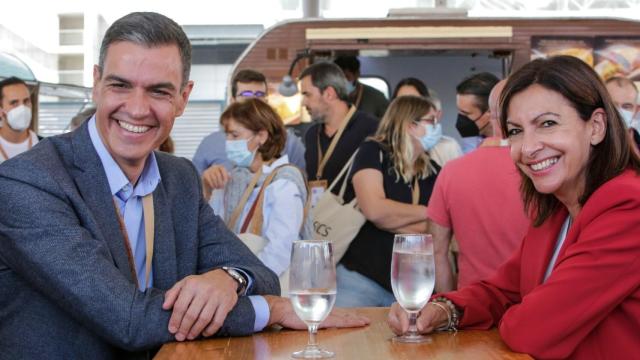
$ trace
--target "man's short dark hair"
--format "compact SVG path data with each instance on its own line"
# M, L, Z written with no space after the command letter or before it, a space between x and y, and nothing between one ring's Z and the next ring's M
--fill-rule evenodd
M257 71L250 69L245 69L240 71L233 77L231 85L231 91L233 99L237 96L238 83L249 83L256 82L264 83L266 89L268 88L266 79L265 75Z
M429 90L424 82L414 77L408 77L399 81L394 90L393 94L392 99L396 98L401 87L406 86L410 86L416 89L416 90L422 97L429 98Z
M476 105L484 114L489 108L488 99L491 91L495 85L499 82L499 78L492 74L487 72L477 73L466 78L456 86L456 91L458 95L473 95L477 98Z
M360 62L356 56L338 56L333 62L340 67L344 71L349 71L354 74L359 73L360 69Z
M303 70L299 77L300 80L310 75L312 84L319 89L322 94L328 87L333 87L340 100L347 102L348 100L347 86L348 82L343 72L336 64L329 62L319 62L309 66Z
M111 44L119 42L132 42L138 45L149 47L149 48L164 45L177 45L180 54L182 65L182 79L181 86L185 86L189 79L191 63L191 45L186 35L181 27L173 20L163 15L152 12L134 12L120 18L108 28L102 41L99 56L99 64L100 72L102 72L108 49Z
M11 85L22 84L26 86L28 89L28 86L25 81L17 77L13 76L7 78L0 81L0 103L2 102L4 94L3 93L4 87L10 86Z

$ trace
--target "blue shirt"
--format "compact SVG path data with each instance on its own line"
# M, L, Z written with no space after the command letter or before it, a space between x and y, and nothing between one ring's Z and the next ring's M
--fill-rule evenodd
M222 131L216 131L206 136L199 145L193 158L193 162L200 175L212 165L223 165L227 170L231 170L234 165L227 157L225 147L226 134ZM299 137L295 135L291 129L287 129L287 136L284 149L282 155L287 155L290 163L297 166L301 169L305 170L305 148Z
M95 115L89 121L88 128L91 141L100 159L109 183L111 194L113 195L120 212L123 217L132 253L134 257L139 289L144 291L144 284L146 276L146 248L142 201L142 197L154 191L161 179L156 159L153 151L148 158L139 179L136 185L131 184L127 177L108 151L98 133ZM261 296L249 296L255 311L254 331L260 331L268 324L269 310L266 300ZM151 287L153 283L153 268L152 268L147 287ZM250 285L252 279L248 277Z
M105 147L98 133L95 121L95 115L90 120L88 128L92 143L100 159L109 183L111 193L123 218L127 233L130 248L134 259L139 288L144 292L146 276L146 249L142 198L154 191L161 179L154 153L151 153L146 162L137 184L133 185ZM149 282L146 287L151 287L153 283L153 268L149 277Z

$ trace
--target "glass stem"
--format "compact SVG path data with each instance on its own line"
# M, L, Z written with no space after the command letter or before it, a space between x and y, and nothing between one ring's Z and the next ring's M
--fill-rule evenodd
M316 349L318 346L316 338L316 336L318 328L318 324L308 325L309 339L307 346L307 349Z
M416 336L418 335L417 324L417 312L411 312L409 315L409 326L407 334L409 336Z

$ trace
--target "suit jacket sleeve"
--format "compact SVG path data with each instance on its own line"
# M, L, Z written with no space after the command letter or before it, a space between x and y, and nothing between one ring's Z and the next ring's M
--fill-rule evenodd
M0 256L7 265L33 287L83 325L116 346L129 351L137 351L159 346L173 339L167 328L170 312L161 310L165 292L152 288L142 292L118 270L105 242L94 238L79 222L78 217L61 187L46 173L38 167L25 162L14 162L0 170Z

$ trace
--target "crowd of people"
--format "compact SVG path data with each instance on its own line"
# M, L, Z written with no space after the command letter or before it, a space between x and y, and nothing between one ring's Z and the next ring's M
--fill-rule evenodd
M175 118L183 113L194 85L189 79L192 49L184 32L173 20L157 13L132 13L117 20L105 33L94 75L94 106L73 119L71 132L42 140L31 128L31 97L26 83L16 77L0 81L0 290L0 346L11 358L96 356L102 358L149 356L163 343L219 335L247 335L273 325L305 330L285 296L293 241L314 238L313 210L318 200L329 190L346 202L355 199L366 221L337 263L337 307L391 306L388 323L396 334L407 331L408 315L395 301L389 281L394 233L432 233L434 240L435 294L418 316L418 331L497 328L509 348L541 358L601 358L640 354L636 333L640 330L640 220L640 138L632 122L639 109L637 87L627 78L602 79L583 61L565 55L532 61L503 80L487 72L465 77L456 87L457 127L462 142L443 134L442 105L435 92L414 76L399 81L389 102L382 93L358 81L361 65L355 56L311 64L299 74L302 104L313 120L300 139L267 102L268 82L258 69L240 69L230 82L232 99L220 118L221 130L205 136L192 161L174 157L170 134ZM367 325L368 320L345 309L335 309L322 326L350 327ZM333 186L346 171L344 188Z

